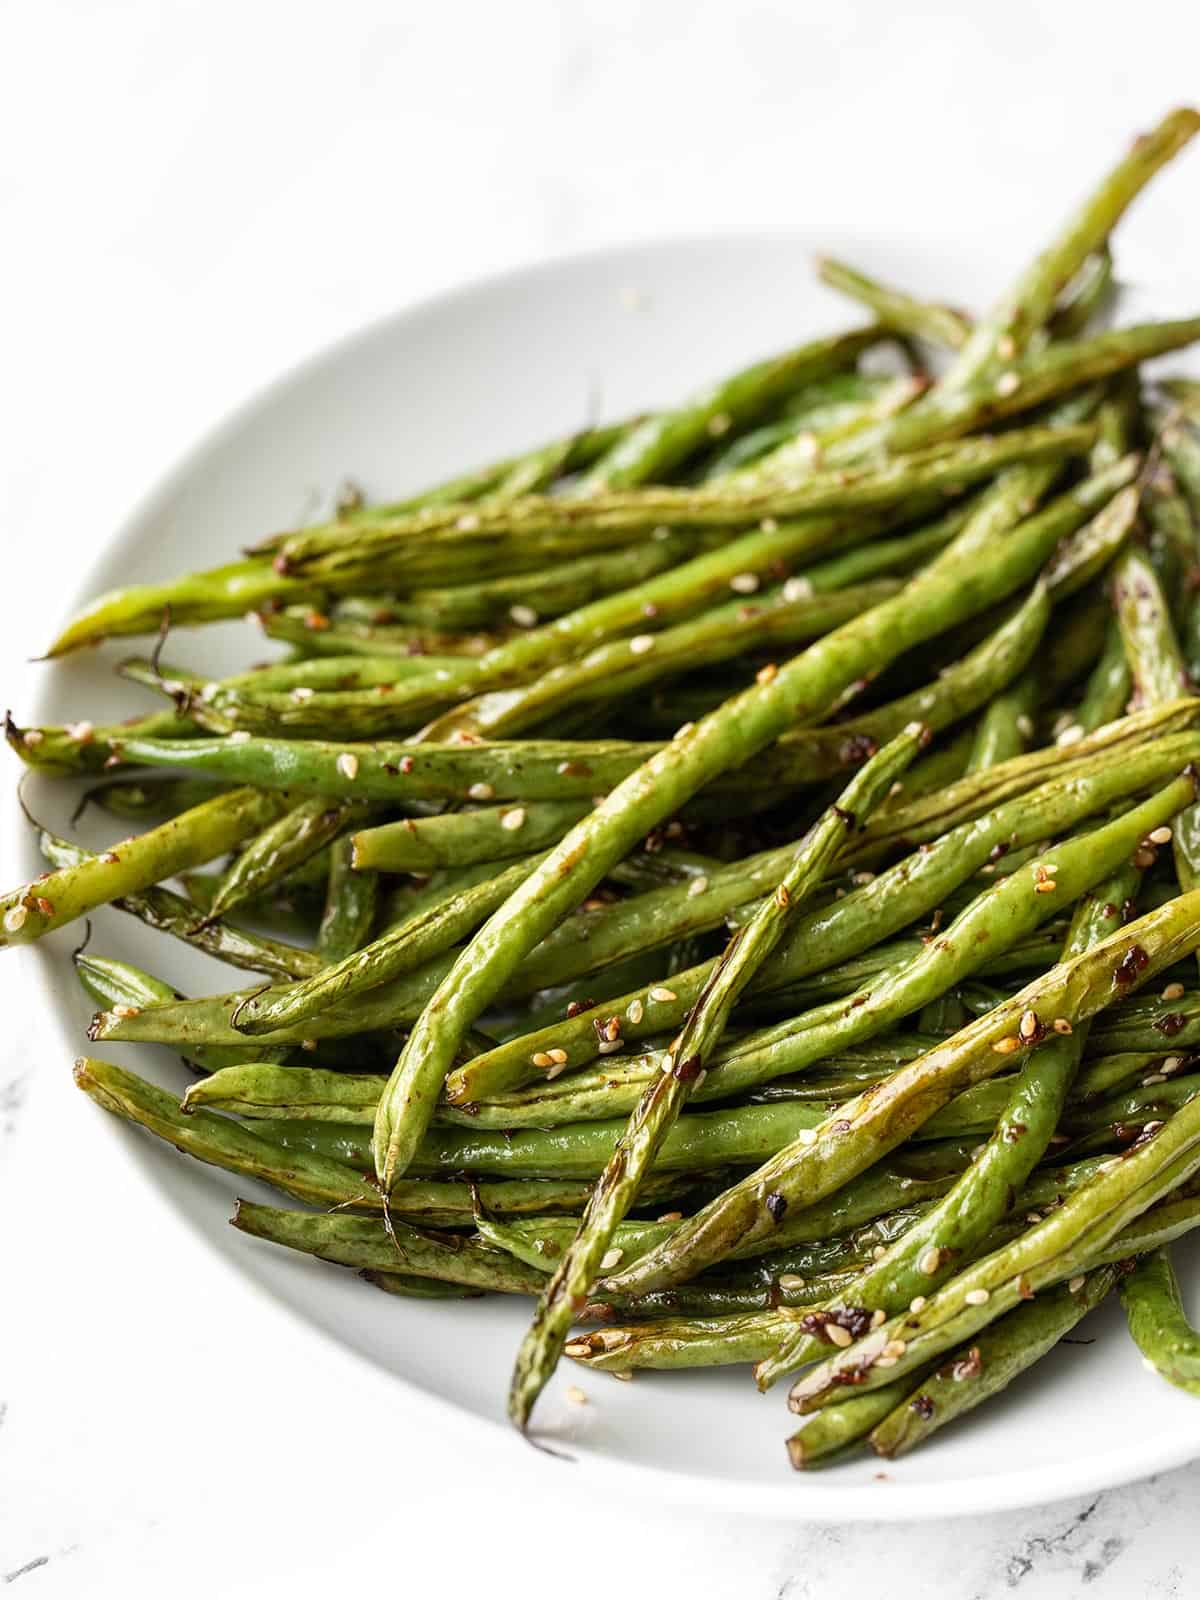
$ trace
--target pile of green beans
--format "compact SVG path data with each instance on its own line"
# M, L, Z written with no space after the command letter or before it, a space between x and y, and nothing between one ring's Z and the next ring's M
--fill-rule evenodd
M191 671L182 632L117 669L144 697L130 722L5 727L21 763L141 831L97 851L40 828L46 871L0 898L0 946L26 943L86 917L95 925L74 966L97 1011L88 1039L170 1046L189 1076L161 1082L84 1055L74 1077L92 1101L205 1163L274 1186L292 1208L238 1201L238 1230L350 1269L394 1296L460 1301L498 1292L536 1302L515 1365L508 1410L523 1431L562 1356L616 1375L743 1363L761 1388L789 1379L794 1468L823 1467L862 1443L895 1458L1010 1384L1117 1287L1142 1359L1178 1389L1200 1394L1200 1335L1187 1322L1169 1244L1200 1222L1200 822L1200 387L1184 374L1144 382L1141 364L1200 340L1200 317L1096 331L1112 288L1112 230L1146 182L1200 130L1200 113L1183 109L1138 141L990 311L953 308L823 257L820 279L871 315L729 374L671 408L554 439L411 496L344 505L331 522L272 533L231 564L100 596L51 643L48 654L252 613L289 654L224 678ZM102 954L111 907L255 977L188 999L164 976Z

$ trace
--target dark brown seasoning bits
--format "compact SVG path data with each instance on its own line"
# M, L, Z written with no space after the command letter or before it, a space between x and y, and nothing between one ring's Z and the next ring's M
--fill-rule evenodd
M910 1408L923 1420L928 1420L933 1416L935 1409L934 1403L928 1395L921 1393L914 1397L910 1402Z
M1134 983L1149 964L1149 958L1145 950L1137 944L1131 946L1114 971L1113 980L1115 986L1127 988Z
M774 1223L779 1224L782 1220L787 1210L788 1202L786 1196L778 1191L774 1191L766 1196L765 1205Z

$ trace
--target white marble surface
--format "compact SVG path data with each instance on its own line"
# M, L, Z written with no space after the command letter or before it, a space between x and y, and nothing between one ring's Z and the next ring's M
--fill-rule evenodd
M423 5L345 0L337 6L13 0L0 11L6 82L0 101L0 212L6 219L0 410L0 667L6 700L28 698L48 582L64 581L165 463L222 412L296 357L401 302L503 265L628 236L777 219L859 217L900 233L949 218L1014 256L1135 128L1196 88L1198 27L1175 1L901 7L594 0ZM539 1596L618 1583L624 1592L778 1600L869 1592L974 1600L1187 1595L1196 1588L1198 1465L1088 1501L923 1527L796 1525L731 1520L642 1503L582 1506L565 1471L490 1439L475 1447L366 1410L367 1381L308 1329L297 1328L144 1196L115 1143L94 1138L20 954L0 961L0 1578L21 1596L320 1595L389 1583L413 1592ZM1196 157L1140 207L1123 259L1197 257ZM0 878L14 877L12 789L3 785ZM97 1195L129 1219L117 1237L97 1222Z

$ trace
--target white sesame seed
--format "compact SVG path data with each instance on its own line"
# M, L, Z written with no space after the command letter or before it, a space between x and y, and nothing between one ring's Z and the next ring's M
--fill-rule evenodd
M613 1054L622 1048L623 1044L623 1040L619 1038L610 1041L607 1040L600 1042L597 1048L599 1055L603 1056Z
M800 1128L796 1136L799 1143L806 1145L812 1145L816 1143L818 1139L818 1131L814 1128Z
M578 1406L585 1406L588 1402L588 1398L586 1394L582 1389L575 1385L568 1385L565 1390L565 1396L569 1403Z
M605 1271L613 1270L623 1258L624 1250L618 1247L614 1247L606 1252L600 1262L600 1270Z
M1023 739L1030 739L1034 732L1034 724L1032 718L1026 713L1020 713L1016 719L1016 727L1018 732Z
M1070 1279L1068 1283L1068 1291L1072 1294L1077 1294L1084 1286L1086 1279L1084 1275L1078 1275Z
M306 1039L301 1041L301 1049L305 1051L312 1052L316 1050L318 1045L318 1041L314 1039Z
M874 881L876 876L874 872L867 870L861 870L850 873L851 882L857 886L864 886Z
M767 663L756 674L756 682L760 685L764 686L774 681L778 674L778 668L776 664L772 663Z
M531 628L535 626L539 620L537 610L525 604L514 604L509 611L510 618L518 627Z
M1041 1213L1034 1211L1026 1213L1026 1221L1031 1224L1035 1224L1040 1223L1043 1219Z
M630 653L637 655L645 654L654 648L655 642L655 636L648 634L634 636L629 642Z
M338 771L349 781L354 781L358 775L359 761L357 756L349 752L343 752L337 757L336 766Z
M678 1210L673 1210L658 1216L657 1221L661 1224L674 1223L682 1221L683 1213Z
M315 694L315 690L308 686L301 685L294 688L291 692L290 698L297 703L303 703L313 698Z
M882 1354L876 1358L875 1365L884 1368L890 1368L898 1364L898 1358L894 1356L890 1356Z
M786 579L781 591L783 600L790 604L809 600L813 597L814 589L810 580L802 576L796 576Z
M660 1065L660 1071L665 1075L669 1074L673 1071L675 1063L675 1058L673 1052L668 1051L664 1056Z
M1056 745L1060 747L1069 746L1082 740L1084 736L1084 730L1080 725L1073 723L1065 727L1056 737Z
M500 820L500 826L506 831L514 832L522 828L526 820L526 810L522 807L516 807L502 813Z
M882 1259L886 1253L884 1245L875 1245L872 1250L872 1258L877 1261Z
M554 1064L561 1065L566 1064L569 1058L567 1052L560 1047L552 1047L546 1053Z
M734 575L729 582L730 588L740 594L752 594L760 588L760 578L755 572L744 572Z
M1143 1086L1152 1086L1167 1081L1166 1075L1160 1072L1151 1072L1143 1077L1140 1081Z
M252 736L250 732L243 729L232 731L228 738L231 743L242 744L249 742Z
M1005 1054L1012 1053L1020 1048L1020 1042L1016 1036L1006 1036L993 1043L992 1049L994 1053Z
M884 1344L882 1352L884 1356L898 1358L904 1355L907 1350L907 1343L902 1339L893 1339Z
M1156 845L1164 845L1170 842L1173 836L1171 827L1165 826L1160 826L1151 831L1147 836L1149 841Z
M1057 887L1056 881L1052 879L1047 878L1034 885L1035 893L1050 893L1055 891Z
M22 735L22 743L28 748L34 748L43 742L45 735L40 729L28 729Z
M773 517L764 517L760 522L759 526L761 531L765 533L773 533L778 531L778 522Z
M1160 997L1165 1001L1171 1001L1181 999L1186 992L1183 984L1179 982L1173 982L1165 986Z
M1069 1020L1063 1017L1059 1017L1054 1020L1052 1025L1055 1032L1061 1035L1070 1035L1073 1031L1073 1027Z
M676 1000L677 996L675 992L663 986L655 986L649 990L649 997L652 1001L661 1002L668 1002Z
M981 1305L986 1303L990 1298L990 1292L985 1288L977 1288L968 1291L964 1296L965 1303L972 1305Z
M87 743L92 740L94 732L93 724L85 719L77 722L66 724L65 731L71 739L79 743Z
M549 1054L543 1051L539 1051L532 1054L530 1063L541 1070L552 1065L552 1061Z
M117 1004L112 1007L112 1015L121 1018L129 1018L138 1015L138 1008L136 1007L124 1004Z
M904 791L904 785L901 781L897 780L892 783L888 791L888 798L894 797L900 794Z
M627 1018L630 1023L636 1025L642 1021L644 1013L644 1005L641 999L635 997L630 1003L626 1011Z
M881 1326L887 1321L887 1314L882 1308L878 1308L873 1314L871 1320L871 1324L872 1330Z
M486 782L471 783L467 791L467 798L478 801L488 801L494 798L495 792L493 785Z
M708 888L708 879L704 876L698 876L689 883L687 893L688 897L696 897L705 893Z
M1006 397L1015 393L1020 386L1020 378L1016 372L1010 371L1002 374L995 382L995 391L998 396Z
M1161 1065L1161 1070L1165 1076L1169 1076L1179 1071L1183 1064L1183 1058L1178 1056L1165 1057Z
M678 741L686 737L693 729L695 725L691 720L681 725L675 731L672 737L674 741Z
M780 1275L778 1282L779 1288L785 1292L798 1291L805 1287L807 1280L801 1275L793 1273L785 1273Z
M1033 1038L1038 1031L1039 1021L1036 1011L1029 1009L1022 1014L1018 1028L1022 1038L1027 1039Z
M824 1324L824 1335L835 1345L842 1348L848 1347L853 1341L850 1332L839 1324L831 1321Z
M909 1308L910 1312L916 1314L923 1310L928 1303L926 1297L922 1295L917 1295L910 1301Z
M941 1252L940 1247L932 1246L923 1253L918 1262L919 1269L923 1274L931 1276L938 1271L941 1264Z
M609 1375L617 1381L626 1382L632 1382L634 1374L629 1370L619 1371L613 1370Z

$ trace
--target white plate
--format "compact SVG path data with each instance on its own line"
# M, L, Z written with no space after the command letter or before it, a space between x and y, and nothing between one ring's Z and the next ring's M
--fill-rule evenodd
M844 306L814 282L809 261L817 243L926 292L987 303L997 274L951 246L759 233L625 248L518 272L434 300L367 330L291 374L237 414L180 464L107 545L71 605L122 582L153 579L230 559L242 542L315 513L348 475L376 496L395 495L584 423L598 399L604 417L667 401L752 358L848 321ZM790 1424L781 1391L759 1397L743 1368L693 1375L643 1375L626 1385L566 1368L544 1398L538 1420L588 1469L633 1490L767 1515L848 1519L913 1518L1006 1508L1104 1488L1200 1455L1200 1405L1145 1373L1111 1306L1085 1326L1096 1345L1062 1347L1006 1395L907 1460L890 1466L884 1493L872 1457L803 1478L787 1468L782 1445ZM378 1369L382 1405L407 1395L428 1425L501 1426L509 1365L529 1308L500 1298L461 1305L395 1301L339 1271L236 1234L225 1225L233 1196L254 1187L177 1159L154 1141L101 1116L79 1099L75 1114L94 1119L94 1137L121 1138L152 1189L265 1290ZM138 962L193 994L234 986L236 974L107 910L97 916L93 948ZM107 678L93 652L49 667L34 717L48 722L128 713L146 701ZM272 653L252 629L233 625L173 635L170 653L190 663L229 670ZM40 951L47 999L63 1022L64 1052L79 1054L89 1008L69 971L69 931ZM106 1051L175 1086L183 1072L166 1050ZM69 804L51 783L29 786L37 813L65 825ZM596 1402L584 1410L566 1405L563 1387L580 1380ZM85 817L77 829L88 840L110 839L102 820ZM1173 309L1142 292L1136 314ZM121 641L101 653L114 660L132 648Z

